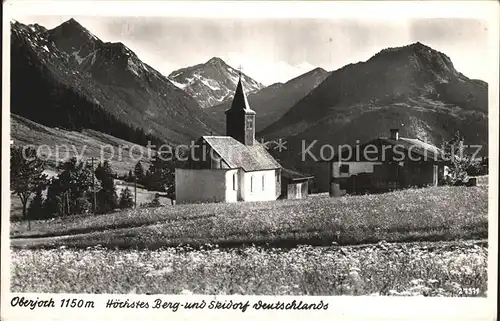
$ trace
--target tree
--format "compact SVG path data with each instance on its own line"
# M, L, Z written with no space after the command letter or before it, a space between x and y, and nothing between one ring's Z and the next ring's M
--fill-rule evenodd
M132 196L132 194L128 187L127 187L121 191L120 196L119 203L119 207L122 209L132 208L134 206L134 202Z
M175 188L175 166L173 161L167 161L163 159L160 155L155 155L149 168L147 172L147 176L146 180L148 189L167 193L172 192Z
M449 168L448 174L445 178L444 183L450 185L462 185L466 184L469 179L468 173L467 172L474 163L472 156L468 154L464 144L464 139L457 130L454 136L451 140L445 143L445 152L450 158L451 165Z
M92 169L91 165L86 162L79 161L74 157L57 167L61 171L57 178L51 183L56 184L53 190L54 196L60 197L62 211L58 213L65 214L78 214L87 212L87 203L82 200L87 199L90 204L92 204L91 199L92 199L93 187L97 192L100 188L100 182L96 179L95 174Z
M27 219L27 204L30 196L42 185L46 183L47 179L47 175L43 174L45 162L39 158L35 149L31 147L11 146L10 167L10 188L11 192L20 198L22 205L22 215L23 219Z
M53 217L60 214L63 214L65 211L63 195L63 192L58 179L53 177L48 185L47 195L45 200L43 204L43 209L45 216L49 217Z
M43 207L43 203L44 201L42 193L45 188L45 184L42 184L36 189L34 198L33 198L28 207L28 211L27 214L29 219L41 219L46 218L45 213Z
M123 180L130 182L134 182L134 176L132 172L132 170L129 170L128 176Z
M144 181L145 173L144 169L140 161L138 161L135 166L134 169L134 175L137 180L138 183L142 183Z
M114 178L115 174L111 167L111 166L108 160L106 160L102 163L99 163L95 170L95 175L98 180L102 181L103 179L110 178Z
M98 165L95 171L96 178L100 181L101 189L97 193L97 211L100 213L109 213L118 206L118 202L114 182L114 174L110 165L107 160Z

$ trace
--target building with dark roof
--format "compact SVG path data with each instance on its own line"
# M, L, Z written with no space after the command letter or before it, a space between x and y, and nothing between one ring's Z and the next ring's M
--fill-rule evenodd
M309 181L313 179L314 176L283 168L281 174L282 172L281 194L281 198L288 199L304 199L308 197L309 193Z
M250 107L244 91L240 75L231 107L226 112L226 136L202 136L193 144L188 159L188 169L176 169L176 203L224 202L276 200L281 193L281 166L255 138L255 112Z
M446 169L450 162L444 152L437 147L418 139L400 137L397 129L391 129L389 137L376 138L361 145L343 149L340 153L336 155L330 163L330 196L341 196L345 194L353 194L381 192L404 188L413 187L436 186L442 179L446 173Z

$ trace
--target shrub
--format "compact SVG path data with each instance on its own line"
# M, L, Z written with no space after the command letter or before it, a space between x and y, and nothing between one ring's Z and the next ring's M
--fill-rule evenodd
M488 164L487 160L481 159L483 160L472 162L466 171L469 176L480 176L487 175L488 173Z
M77 213L86 214L92 211L92 204L88 199L87 197L80 197L76 199L74 203L74 213Z
M451 162L448 173L443 179L443 183L446 185L458 186L469 185L469 173L474 171L475 161L472 156L467 153L464 143L463 137L461 137L459 132L457 132L452 140L446 143L445 151L449 154Z
M160 207L161 205L159 198L160 197L158 193L156 193L153 199L150 203L150 207Z
M119 207L122 209L130 208L134 207L134 201L132 197L132 194L129 188L127 187L121 191L120 196L119 203Z

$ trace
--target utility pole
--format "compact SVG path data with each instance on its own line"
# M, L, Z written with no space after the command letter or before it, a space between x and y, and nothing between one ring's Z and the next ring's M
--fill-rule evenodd
M66 193L66 203L67 211L67 215L70 215L71 210L70 205L70 195L71 189L69 189Z
M134 208L138 207L137 206L137 177L135 173L134 174Z
M95 216L96 212L96 199L95 184L95 180L94 163L94 157L91 157L92 176L92 181L93 179L92 185L93 203L93 213Z

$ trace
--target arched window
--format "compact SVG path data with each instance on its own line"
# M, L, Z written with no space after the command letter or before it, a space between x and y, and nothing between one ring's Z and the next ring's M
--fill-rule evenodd
M237 180L236 182L237 177L236 174L238 173L233 173L232 181L233 185L233 190L237 190L236 186L237 184Z
M250 192L253 192L253 181L254 177L253 174L250 178Z
M262 178L262 191L266 190L265 189L265 175L263 175Z

